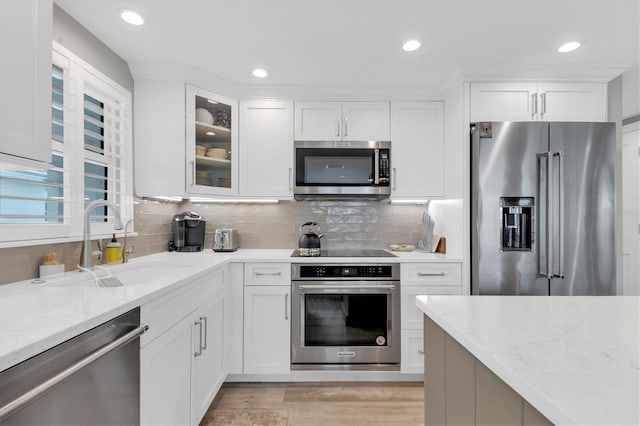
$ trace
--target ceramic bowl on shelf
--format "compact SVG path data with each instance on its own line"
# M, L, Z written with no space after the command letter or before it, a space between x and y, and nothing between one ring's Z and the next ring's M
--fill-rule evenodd
M199 122L211 125L215 124L214 123L214 118L213 116L207 109L203 108L196 108L195 117L196 117L196 121Z
M221 159L228 159L228 153L227 149L219 148L211 148L206 151L206 156L209 157Z
M207 151L207 149L205 146L201 145L197 145L196 144L195 149L196 156L205 156Z

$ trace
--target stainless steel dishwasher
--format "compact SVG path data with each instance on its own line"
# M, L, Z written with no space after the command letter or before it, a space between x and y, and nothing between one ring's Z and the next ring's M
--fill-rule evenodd
M136 308L8 369L0 372L0 425L135 425L140 423L140 354L139 337L148 327L140 325L140 309Z

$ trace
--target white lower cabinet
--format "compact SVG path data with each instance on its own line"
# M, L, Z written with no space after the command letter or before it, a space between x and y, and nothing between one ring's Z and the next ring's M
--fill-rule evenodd
M423 331L419 329L413 330L401 330L401 373L413 373L422 374L424 369L424 356Z
M193 376L192 361L195 343L193 325L198 315L195 309L191 314L181 320L152 342L142 348L140 356L141 373L141 406L140 419L142 425L187 425L192 424L192 411L191 400Z
M224 358L225 303L227 299L224 293L217 295L203 304L198 313L198 328L202 327L202 341L198 340L202 345L201 349L197 347L199 353L196 365L195 386L197 422L203 417L225 379Z
M424 263L401 263L401 373L414 374L422 374L424 369L423 318L423 313L416 307L416 295L462 295L462 264L458 263L426 262Z
M147 339L141 339L141 425L197 425L202 418L226 377L224 358L225 327L228 295L226 278L229 270L224 268L185 284L181 288L141 308L142 321L151 327Z
M282 285L274 286L264 285L244 286L244 374L267 374L290 373L290 285Z

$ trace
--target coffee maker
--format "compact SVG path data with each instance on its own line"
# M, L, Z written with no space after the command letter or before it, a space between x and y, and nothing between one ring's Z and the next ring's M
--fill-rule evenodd
M169 243L169 251L186 252L197 252L203 250L205 233L206 222L198 213L191 211L187 211L174 215L172 222L171 229L173 239Z

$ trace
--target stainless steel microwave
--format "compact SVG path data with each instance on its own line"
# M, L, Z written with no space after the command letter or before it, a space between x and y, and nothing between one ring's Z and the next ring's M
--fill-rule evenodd
M361 198L380 199L389 197L391 190L391 141L294 141L295 150L294 197L298 199L313 199L317 198L328 199Z

